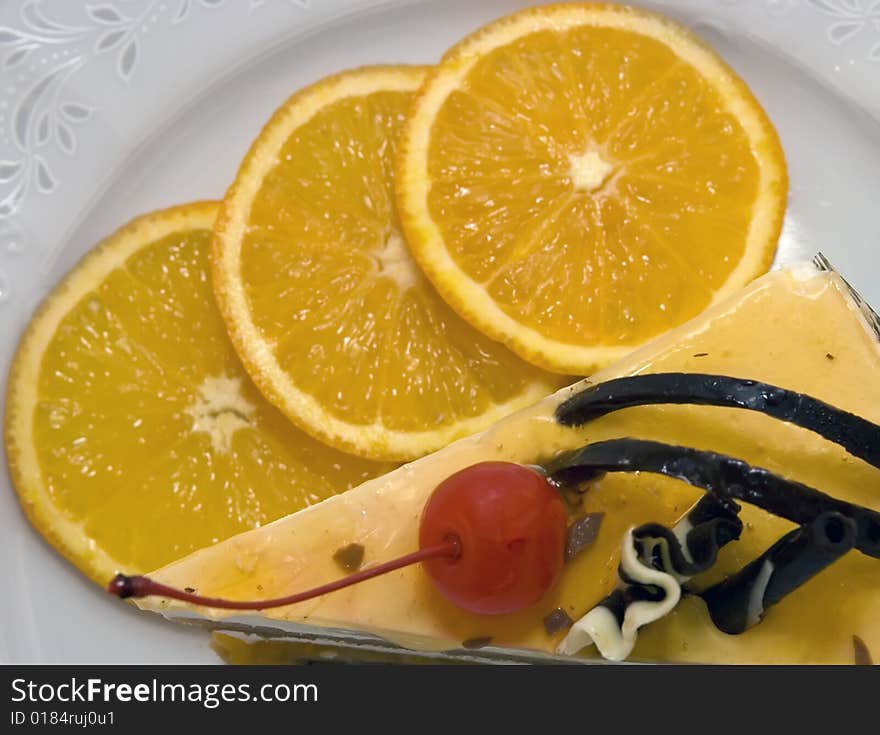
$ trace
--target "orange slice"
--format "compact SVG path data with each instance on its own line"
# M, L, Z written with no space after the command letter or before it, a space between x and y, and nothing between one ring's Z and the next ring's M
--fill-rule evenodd
M217 204L201 203L166 210L134 220L87 255L46 299L23 336L12 366L6 402L5 443L12 479L26 515L47 540L94 581L105 584L116 571L145 572L219 540L256 527L349 488L391 468L341 454L297 430L253 387L233 350L211 292L209 250Z
M214 241L214 288L235 347L256 384L273 403L310 434L346 451L370 458L402 460L417 457L473 432L560 386L560 380L532 367L464 322L440 299L416 267L402 238L393 193L393 164L398 132L426 70L412 67L372 67L348 72L323 80L291 97L276 113L251 147L223 204Z
M786 206L787 174L779 139L761 107L743 82L709 49L681 27L657 15L620 6L580 3L528 9L489 25L454 46L428 76L405 125L398 164L398 203L405 233L414 256L445 300L466 320L538 366L561 372L587 375L736 290L770 267Z

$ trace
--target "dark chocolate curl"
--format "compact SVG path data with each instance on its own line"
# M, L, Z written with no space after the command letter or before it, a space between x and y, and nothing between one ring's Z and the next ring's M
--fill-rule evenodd
M824 513L838 513L853 520L856 525L855 548L869 556L880 559L880 513L833 497L805 485L779 477L765 469L753 467L740 460L716 453L645 440L624 438L594 443L573 452L562 455L547 465L548 473L552 479L563 484L582 482L596 477L606 472L652 472L675 478L708 491L721 498L741 500L798 524L808 524Z
M684 578L692 577L709 569L715 564L719 552L726 544L739 538L742 530L742 523L738 516L739 506L723 503L706 494L673 529L654 523L645 524L633 530L632 539L641 563L662 572ZM609 608L621 624L627 607L635 601L660 601L665 596L661 589L636 583L622 566L617 571L623 586L616 589L599 604ZM684 542L679 540L685 528Z
M617 410L643 405L682 404L738 408L760 412L812 431L843 447L850 453L880 468L880 427L854 414L836 408L815 398L767 383L724 376L694 373L661 373L640 375L616 379L588 387L564 401L556 410L556 420L566 426L578 426Z
M767 610L812 578L853 548L856 537L856 526L853 520L838 513L822 513L809 524L805 524L785 535L765 552L737 573L703 592L702 596L706 603L712 620L719 629L728 634L739 634L760 622Z
M636 602L648 602L659 603L664 599L665 595L663 591L658 588L624 582L624 585L616 588L596 606L606 607L614 616L620 628L624 625L626 613L629 606Z
M661 618L671 610L681 593L681 587L690 577L707 569L715 563L720 548L739 537L743 526L738 516L739 507L734 503L706 495L671 529L655 523L642 525L627 534L618 573L621 583L575 624L560 644L559 650L571 654L594 642L606 658L621 659L627 657L635 644L638 628ZM650 575L651 583L646 583L645 569L661 572L661 577ZM615 620L609 628L607 613ZM632 608L634 603L641 603L637 609Z

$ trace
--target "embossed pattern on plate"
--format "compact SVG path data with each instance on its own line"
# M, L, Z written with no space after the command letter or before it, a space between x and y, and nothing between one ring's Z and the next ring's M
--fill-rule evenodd
M0 372L3 376L28 314L60 275L96 241L138 213L184 200L221 196L254 134L289 93L325 74L364 63L387 62L431 63L451 43L479 25L537 0L215 0L4 0L0 5ZM792 186L779 260L808 259L821 250L871 304L880 305L880 222L876 210L880 195L880 11L878 0L670 0L636 3L667 12L707 39L747 79L779 129L789 162ZM32 531L18 509L4 467L0 467L0 534L4 539L0 578L6 592L0 611L0 662L128 662L161 663L216 661L204 633L170 625L115 604L66 565Z

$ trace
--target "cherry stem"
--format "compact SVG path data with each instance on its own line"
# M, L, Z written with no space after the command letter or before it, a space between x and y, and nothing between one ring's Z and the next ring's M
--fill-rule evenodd
M108 585L107 592L123 599L133 597L161 596L207 607L240 610L259 610L290 605L312 599L390 572L433 558L441 557L458 558L461 554L461 540L456 536L450 535L443 544L424 548L401 557L355 573L337 580L306 591L278 598L254 601L240 601L218 598L206 597L168 586L153 580L146 576L117 574Z

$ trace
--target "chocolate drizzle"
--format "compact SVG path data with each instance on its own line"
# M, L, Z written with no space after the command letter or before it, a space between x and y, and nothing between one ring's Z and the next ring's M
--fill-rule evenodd
M556 419L562 425L577 426L615 411L636 406L667 404L682 404L737 408L756 411L810 430L843 447L850 453L880 469L880 427L854 414L844 411L812 397L759 381L699 373L658 373L619 378L588 387L564 401L556 408Z
M835 512L852 519L856 525L855 548L869 556L880 559L880 513L835 498L805 485L779 477L765 469L752 467L743 461L720 454L652 441L624 438L595 443L561 456L548 465L549 476L560 483L581 482L608 472L652 472L679 479L729 500L739 500L761 507L769 512L798 524L810 523L823 513Z
M563 488L589 482L608 472L651 472L678 479L707 491L708 495L673 529L650 523L629 532L623 543L618 587L574 625L558 650L569 655L594 642L606 658L625 658L633 648L637 628L668 613L677 603L687 580L714 565L720 547L740 536L737 500L752 504L799 525L738 572L702 593L714 623L724 632L737 634L760 622L766 611L852 549L880 560L880 512L832 497L813 488L722 454L633 438L622 438L598 442L558 456L547 464L547 475ZM558 405L554 416L562 426L579 426L618 410L645 405L699 405L756 411L813 432L880 469L880 426L813 397L757 380L698 373L661 373L625 377L586 387ZM849 285L844 282L876 336L880 339L880 318ZM853 642L857 661L870 658L863 643L855 636ZM814 263L821 270L834 270L821 254ZM836 357L828 351L826 358L832 362Z

